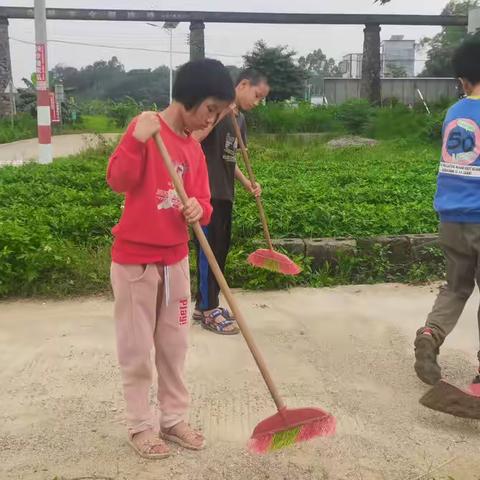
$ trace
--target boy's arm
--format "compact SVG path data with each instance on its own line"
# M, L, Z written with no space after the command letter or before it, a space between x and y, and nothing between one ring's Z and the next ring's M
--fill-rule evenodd
M246 191L257 197L261 195L261 187L257 181L254 187L252 187L252 184L249 178L246 177L238 166L237 164L235 167L235 176L236 180L240 182ZM242 139L247 151L247 140L245 124L243 123L241 127L241 131Z
M143 112L140 116L133 120L127 129L119 144L110 158L107 170L107 181L113 190L120 193L124 193L135 187L141 179L145 164L145 143L155 134L160 130L160 121L156 112Z
M237 165L236 164L235 171L235 176L236 180L240 182L247 192L248 192L256 197L260 197L262 190L260 185L257 181L253 187L252 188L252 184L249 178L246 177Z
M251 184L250 180L244 175L240 168L236 164L235 169L235 176L236 180L240 182L244 188L248 190L250 188Z

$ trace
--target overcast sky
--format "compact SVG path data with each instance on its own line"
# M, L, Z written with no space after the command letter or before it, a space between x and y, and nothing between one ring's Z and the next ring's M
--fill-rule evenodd
M108 59L115 54L127 69L140 68L153 68L168 63L168 53L124 50L118 47L145 48L168 51L169 41L166 33L142 22L48 21L48 39L106 45L118 48L107 48L96 46L76 46L54 43L49 44L49 67L59 63L77 67L81 67L100 59ZM47 0L47 7L53 7L130 9L248 11L314 13L344 13L439 14L448 0L394 0L387 6L374 5L372 0L261 0L244 0L240 2L224 0ZM361 26L324 26L207 24L205 32L207 55L220 59L226 64L242 65L242 54L251 49L256 40L263 39L270 45L288 45L297 51L300 56L320 47L328 56L339 60L346 54L362 51L363 34ZM17 41L34 42L33 20L10 20L10 33L14 80L17 85L23 76L29 77L34 68L34 47ZM419 27L385 26L382 30L382 41L394 34L403 34L409 39L417 40L426 35L430 36L437 32L439 28ZM174 34L174 63L178 65L188 60L187 36L189 29L189 24L180 24ZM0 0L0 6L33 6L33 0ZM420 61L425 56L420 52L416 57ZM418 62L417 71L423 66Z

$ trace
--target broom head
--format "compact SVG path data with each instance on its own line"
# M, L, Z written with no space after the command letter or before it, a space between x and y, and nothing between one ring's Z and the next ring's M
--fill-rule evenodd
M299 442L307 441L313 438L321 436L330 436L335 433L336 421L334 417L321 409L315 408L287 409L286 407L274 415L264 420L257 425L248 443L248 448L251 453L265 453L283 448Z
M420 403L428 408L455 416L465 418L480 419L480 384L473 384L466 390L457 387L442 379L436 384L420 399Z
M248 262L253 266L266 269L286 275L297 275L301 272L301 268L285 255L270 249L259 249L249 255Z

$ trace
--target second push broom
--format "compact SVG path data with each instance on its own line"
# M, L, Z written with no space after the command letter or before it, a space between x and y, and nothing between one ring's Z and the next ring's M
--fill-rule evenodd
M257 196L256 201L263 228L265 239L267 243L268 249L259 249L249 255L248 260L251 265L287 275L296 275L301 272L301 268L288 257L281 253L274 250L269 230L267 219L261 198ZM256 179L251 164L247 150L244 143L235 113L232 110L231 117L238 141L249 177L253 189L256 183Z

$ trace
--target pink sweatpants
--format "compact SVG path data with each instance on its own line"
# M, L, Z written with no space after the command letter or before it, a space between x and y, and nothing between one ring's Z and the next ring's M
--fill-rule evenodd
M190 281L188 257L176 264L168 267L159 266L155 264L141 265L130 265L111 263L111 280L115 299L114 312L118 356L123 384L128 427L130 435L152 428L158 430L149 400L149 393L153 378L153 363L151 357L152 350L154 351L158 385L157 394L161 426L166 429L185 419L189 404L189 397L184 380L184 367L188 344L188 336L190 312Z

